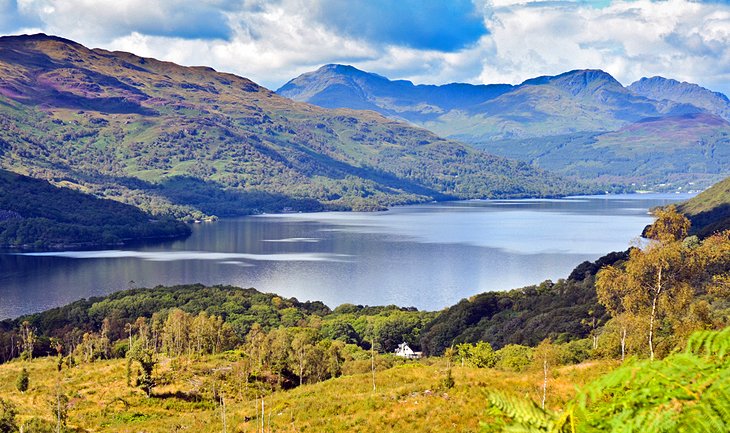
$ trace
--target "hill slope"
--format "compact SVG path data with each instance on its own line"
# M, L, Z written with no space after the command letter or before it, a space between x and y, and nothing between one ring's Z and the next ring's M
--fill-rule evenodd
M168 238L186 236L191 230L182 222L166 219L156 219L133 206L98 198L65 188L55 187L46 182L0 170L0 247L57 247L119 244L127 241L154 238Z
M495 154L524 161L566 175L606 183L615 183L637 189L656 188L662 184L695 188L708 186L727 174L730 161L730 130L724 96L695 85L657 78L624 87L610 75L600 70L577 70L554 76L546 76L530 79L517 86L453 84L442 86L415 85L406 81L394 81L347 66L327 65L316 71L297 77L278 90L283 96L324 106L374 110L390 117L404 119L429 129L440 135L464 141Z
M135 204L155 213L238 215L261 211L314 210L323 208L370 209L392 204L451 198L521 197L565 194L578 191L574 185L520 163L508 161L438 137L432 133L370 113L342 110L333 111L288 100L246 79L201 67L186 67L124 53L87 48L59 37L39 36L0 37L0 165L8 170L69 183L98 194Z
M690 200L678 206L679 211L687 215L692 223L691 231L701 236L706 236L718 231L726 230L730 229L730 177L716 184Z

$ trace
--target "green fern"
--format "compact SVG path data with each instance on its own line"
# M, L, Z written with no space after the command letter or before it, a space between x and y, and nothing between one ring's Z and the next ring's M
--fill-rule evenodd
M730 327L722 331L702 331L691 336L686 351L673 354L661 361L631 360L619 368L585 387L567 406L565 411L560 414L541 410L534 402L490 392L488 398L492 406L514 420L504 431L535 432L569 432L660 433L671 432L686 433L709 433L730 432L730 359L728 355L730 346Z
M500 414L508 417L514 422L504 428L504 432L519 433L567 433L571 432L570 425L570 417L569 413L562 414L543 409L530 399L524 399L514 396L505 394L495 391L487 391L486 395L494 414Z

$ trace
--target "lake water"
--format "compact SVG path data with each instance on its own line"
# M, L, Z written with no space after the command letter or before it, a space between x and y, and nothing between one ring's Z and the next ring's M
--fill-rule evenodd
M338 212L255 216L196 225L189 239L172 242L110 250L23 253L0 253L0 319L63 305L90 296L102 295L127 288L187 283L230 284L307 300L321 300L332 307L344 303L413 306L423 309L440 309L480 292L515 288L565 277L580 262L595 259L611 251L625 250L651 220L647 212L650 207L688 199L688 195L644 195L579 197L556 200L507 200L452 202L394 208L384 213L344 213Z

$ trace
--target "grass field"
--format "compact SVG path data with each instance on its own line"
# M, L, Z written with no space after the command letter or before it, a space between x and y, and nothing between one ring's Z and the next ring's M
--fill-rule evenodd
M154 389L150 399L141 389L126 386L126 360L97 361L57 372L56 358L37 359L30 363L17 361L0 366L0 395L17 407L19 425L34 417L46 419L50 424L55 419L50 400L55 399L57 386L69 397L68 426L71 430L107 432L156 432L189 431L199 433L224 431L221 398L225 401L226 432L261 432L260 420L261 400L258 395L264 394L265 431L288 432L416 431L423 432L479 432L479 421L490 423L484 389L499 389L538 400L541 395L542 371L515 373L456 366L453 370L455 387L444 389L442 383L446 375L446 360L439 358L431 358L376 372L376 388L373 392L371 373L355 374L289 390L273 392L258 391L237 372L238 353L230 352L222 355L194 360L161 359L156 374L162 384ZM592 362L554 370L549 381L547 406L558 409L575 394L577 388L615 366L608 362ZM30 388L23 394L16 389L15 381L24 365L30 375Z

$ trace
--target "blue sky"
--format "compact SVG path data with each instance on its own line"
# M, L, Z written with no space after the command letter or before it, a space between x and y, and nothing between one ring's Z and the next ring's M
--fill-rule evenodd
M418 83L468 82L473 83L516 83L538 75L557 74L571 69L590 68L604 69L626 85L644 76L660 75L697 83L730 94L730 2L725 0L709 1L669 0L664 1L564 0L529 1L511 0L133 0L0 0L0 34L45 32L72 39L88 46L127 51L189 65L208 65L220 70L240 74L273 89L299 74L329 63L345 63L395 79L409 79Z

